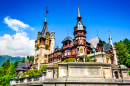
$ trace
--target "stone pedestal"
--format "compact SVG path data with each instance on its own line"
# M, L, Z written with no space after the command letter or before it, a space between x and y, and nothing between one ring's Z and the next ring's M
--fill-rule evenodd
M68 77L73 78L96 78L94 77L99 78L104 78L103 74L103 70L105 70L106 77L108 78L112 78L111 69L111 64L106 64L98 62L70 62L68 63L61 63L57 66L59 66L59 78L67 77L70 78Z

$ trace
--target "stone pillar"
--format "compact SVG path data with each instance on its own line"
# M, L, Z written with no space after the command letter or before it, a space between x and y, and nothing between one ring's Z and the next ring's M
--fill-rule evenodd
M27 83L27 78L25 78L23 82L26 83Z
M20 83L20 80L18 80L18 83Z
M57 78L57 69L54 69L54 78Z
M83 59L84 59L84 63L85 61L85 55Z
M118 79L121 79L119 71L118 72Z
M114 71L113 72L113 78L116 79Z
M34 82L34 78L32 78L32 82Z

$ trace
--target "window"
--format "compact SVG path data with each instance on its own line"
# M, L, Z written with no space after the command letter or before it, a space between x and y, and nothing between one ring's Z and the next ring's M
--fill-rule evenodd
M47 57L47 55L44 56Z
M82 35L82 31L80 31L79 34Z
M47 46L46 49L47 51Z
M68 50L68 55L71 55L70 50Z
M109 58L106 58L106 62L108 63L109 62Z
M76 31L75 35L77 36L78 35Z
M67 43L65 43L65 46L67 46Z
M69 42L69 46L71 43L72 42Z
M67 50L65 50L65 56L67 56Z
M80 53L83 53L83 48L81 48L80 51Z

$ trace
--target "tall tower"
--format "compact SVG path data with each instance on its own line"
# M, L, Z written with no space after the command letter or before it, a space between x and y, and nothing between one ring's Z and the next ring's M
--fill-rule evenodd
M118 62L116 53L116 49L112 41L112 38L109 32L109 44L111 44L113 50L114 58L114 62L112 62L116 65L118 65Z
M77 24L74 28L74 31L75 43L78 47L77 46L78 51L77 49L78 52L78 55L84 55L86 42L86 28L82 23L81 19L82 19L80 14L79 5L78 8L78 13L77 20Z
M51 36L51 42L50 49L50 53L54 53L55 40L55 33L56 32L52 31Z
M43 28L41 32L38 32L37 40L35 42L35 49L34 64L38 65L35 67L38 69L42 66L43 62L44 64L48 63L48 56L50 53L50 45L51 39L50 38L50 34L47 27L47 22L46 17L45 15L45 19Z

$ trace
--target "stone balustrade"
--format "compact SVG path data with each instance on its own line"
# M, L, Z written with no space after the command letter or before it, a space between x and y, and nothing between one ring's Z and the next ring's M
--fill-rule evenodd
M10 85L24 84L32 83L39 82L43 82L41 81L45 80L46 74L46 72L43 72L43 74L34 76L27 77L16 79L17 78L12 78L10 81Z

